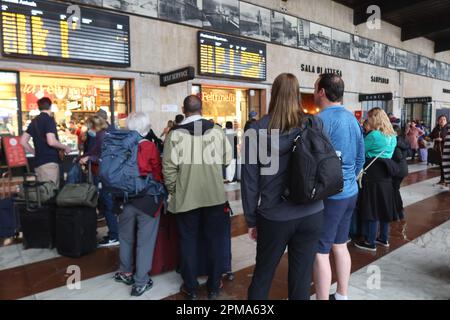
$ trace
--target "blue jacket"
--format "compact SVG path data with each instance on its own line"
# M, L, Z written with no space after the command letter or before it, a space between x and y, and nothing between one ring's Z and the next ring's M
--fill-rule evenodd
M346 199L355 196L358 192L358 187L356 178L363 166L365 161L365 156L364 139L362 129L355 116L341 105L337 106L330 106L321 111L318 116L322 119L325 129L336 151L341 153L344 182L344 191L329 198L335 200Z

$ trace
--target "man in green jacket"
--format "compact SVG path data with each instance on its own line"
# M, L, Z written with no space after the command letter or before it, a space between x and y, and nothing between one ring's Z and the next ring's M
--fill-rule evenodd
M208 267L208 297L212 299L216 298L220 290L221 277L223 269L223 252L225 247L226 221L227 217L224 213L224 205L226 198L223 180L223 168L231 162L232 152L231 147L222 129L209 121L202 118L202 101L196 95L191 95L184 100L183 109L186 119L168 134L164 147L163 168L164 180L170 195L168 210L177 215L177 222L180 234L181 264L181 273L184 283L181 290L189 299L196 299L198 285L198 241L206 241Z

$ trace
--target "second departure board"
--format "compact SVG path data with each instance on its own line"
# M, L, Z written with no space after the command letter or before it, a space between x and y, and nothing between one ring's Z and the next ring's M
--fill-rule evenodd
M0 0L1 8L2 52L4 56L8 56L80 63L86 63L117 66L130 66L129 21L127 16L112 14L106 12L54 1L40 0L33 1L29 0Z
M266 45L258 42L244 40L239 38L208 32L198 31L199 59L199 74L204 75L212 76L236 78L254 80L266 80Z

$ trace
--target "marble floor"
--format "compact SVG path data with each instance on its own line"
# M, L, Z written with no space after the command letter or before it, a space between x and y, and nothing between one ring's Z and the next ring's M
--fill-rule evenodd
M392 223L391 240L391 248L373 253L364 252L349 244L349 248L352 258L352 275L350 283L350 299L450 299L450 192L436 184L439 179L439 169L422 164L410 164L410 173L403 183L401 191L405 203L406 221ZM41 300L70 299L109 299L126 300L130 299L130 288L114 282L111 278L118 266L118 248L99 249L93 253L78 259L72 259L59 256L55 250L39 249L23 250L21 244L17 243L6 247L0 247L0 299L37 299ZM227 195L234 214L232 218L232 269L235 273L235 281L226 281L220 299L245 299L247 288L250 283L255 260L256 244L247 237L240 195L240 184L226 184ZM175 299L185 298L178 292L183 279L175 271L153 277L155 287L136 300ZM277 270L270 295L270 299L287 299L287 258L285 254ZM66 286L69 275L66 268L73 265L79 266L81 273L80 288L71 289ZM100 238L107 230L102 222L97 230ZM314 292L312 288L311 294L314 300ZM206 298L203 292L200 298Z

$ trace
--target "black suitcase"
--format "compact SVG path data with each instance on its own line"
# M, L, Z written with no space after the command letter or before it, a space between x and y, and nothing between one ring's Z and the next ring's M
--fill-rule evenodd
M23 184L25 196L25 201L16 201L15 206L19 213L21 229L23 236L23 245L24 249L37 248L54 248L55 242L55 205L50 203L42 205L40 200L38 188L41 183L37 181L36 175L32 174L26 174L24 177L24 182ZM37 202L31 202L28 198L28 192L34 188L37 195ZM28 177L34 177L34 180L30 181Z
M73 257L80 257L96 250L97 246L96 232L97 226L97 219L96 208L82 206L78 207L58 207L56 210L56 247L59 254L64 256Z
M51 249L54 248L55 242L55 205L45 205L30 211L24 203L16 203L16 208L19 210L21 229L23 236L23 249L38 248L47 248Z
M439 151L429 147L428 152L427 164L440 165L442 160L441 159L441 155Z

